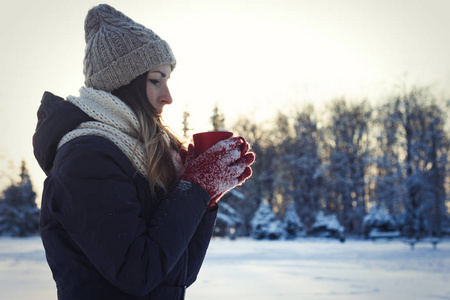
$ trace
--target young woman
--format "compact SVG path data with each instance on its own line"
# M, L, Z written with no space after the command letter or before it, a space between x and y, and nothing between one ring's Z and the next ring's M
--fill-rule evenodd
M242 183L250 176L254 156L245 140L234 137L219 143L200 155L196 155L194 146L184 149L181 142L162 124L160 116L165 105L171 104L172 100L167 83L176 62L169 45L153 32L108 5L99 5L89 11L85 21L86 49L84 63L85 87L80 88L80 97L68 97L67 101L48 92L44 94L38 113L38 123L33 143L36 158L47 175L42 198L40 230L48 261L58 288L58 299L184 299L185 289L195 281L207 250L218 208L217 202L224 193Z

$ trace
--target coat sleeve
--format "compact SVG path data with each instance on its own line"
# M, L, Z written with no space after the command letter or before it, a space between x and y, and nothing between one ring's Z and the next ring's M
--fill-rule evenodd
M213 231L214 226L217 215L218 210L216 208L214 211L206 212L203 217L194 235L189 244L188 249L189 256L187 278L187 286L190 286L196 279L201 267L209 245Z
M158 207L149 225L145 221L141 216L141 209L134 181L124 169L124 164L119 161L126 158L115 146L106 140L99 146L98 138L94 144L93 139L79 138L64 146L59 150L54 169L52 200L52 212L55 217L101 274L115 286L127 293L138 296L146 295L164 279L174 266L187 247L204 215L209 196L201 187L189 182L180 182Z

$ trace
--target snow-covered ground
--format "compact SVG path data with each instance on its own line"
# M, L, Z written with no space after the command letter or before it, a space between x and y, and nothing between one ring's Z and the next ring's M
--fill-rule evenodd
M304 299L312 300L323 299L369 300L374 299L409 299L450 299L450 241L443 241L434 251L431 244L417 244L414 250L399 240L393 241L369 241L349 240L342 244L336 240L314 239L301 239L294 241L256 241L248 239L239 239L235 241L214 239L196 283L187 290L187 300L206 300L253 299L264 300L287 299L291 300ZM56 299L56 290L46 263L40 239L36 237L24 239L0 238L0 299L22 299L51 300Z

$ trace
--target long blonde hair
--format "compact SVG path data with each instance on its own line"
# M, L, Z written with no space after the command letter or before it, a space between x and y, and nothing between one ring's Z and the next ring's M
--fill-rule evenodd
M168 127L164 125L160 115L156 111L150 103L147 97L146 90L147 78L148 72L138 77L127 85L112 91L112 94L116 96L128 105L135 113L139 122L139 130L137 139L144 144L147 163L146 167L148 176L148 180L152 196L156 195L157 190L162 190L165 194L177 178L177 173L172 154L174 151L178 152L183 145L181 141Z

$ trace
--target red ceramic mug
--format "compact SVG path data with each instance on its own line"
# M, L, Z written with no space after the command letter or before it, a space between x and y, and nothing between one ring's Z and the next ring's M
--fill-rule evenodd
M204 132L198 133L193 135L193 141L195 146L196 154L199 155L206 151L208 149L212 146L219 142L219 141L227 139L233 136L233 132L223 131L212 131L210 132Z
M210 132L204 132L198 133L193 135L193 139L197 155L201 154L214 145L220 141L227 139L233 136L233 132L223 131L212 131ZM247 146L244 147L244 145L247 145L243 137L238 137L246 144L241 145L242 151L241 156L245 155L248 150L249 150Z

